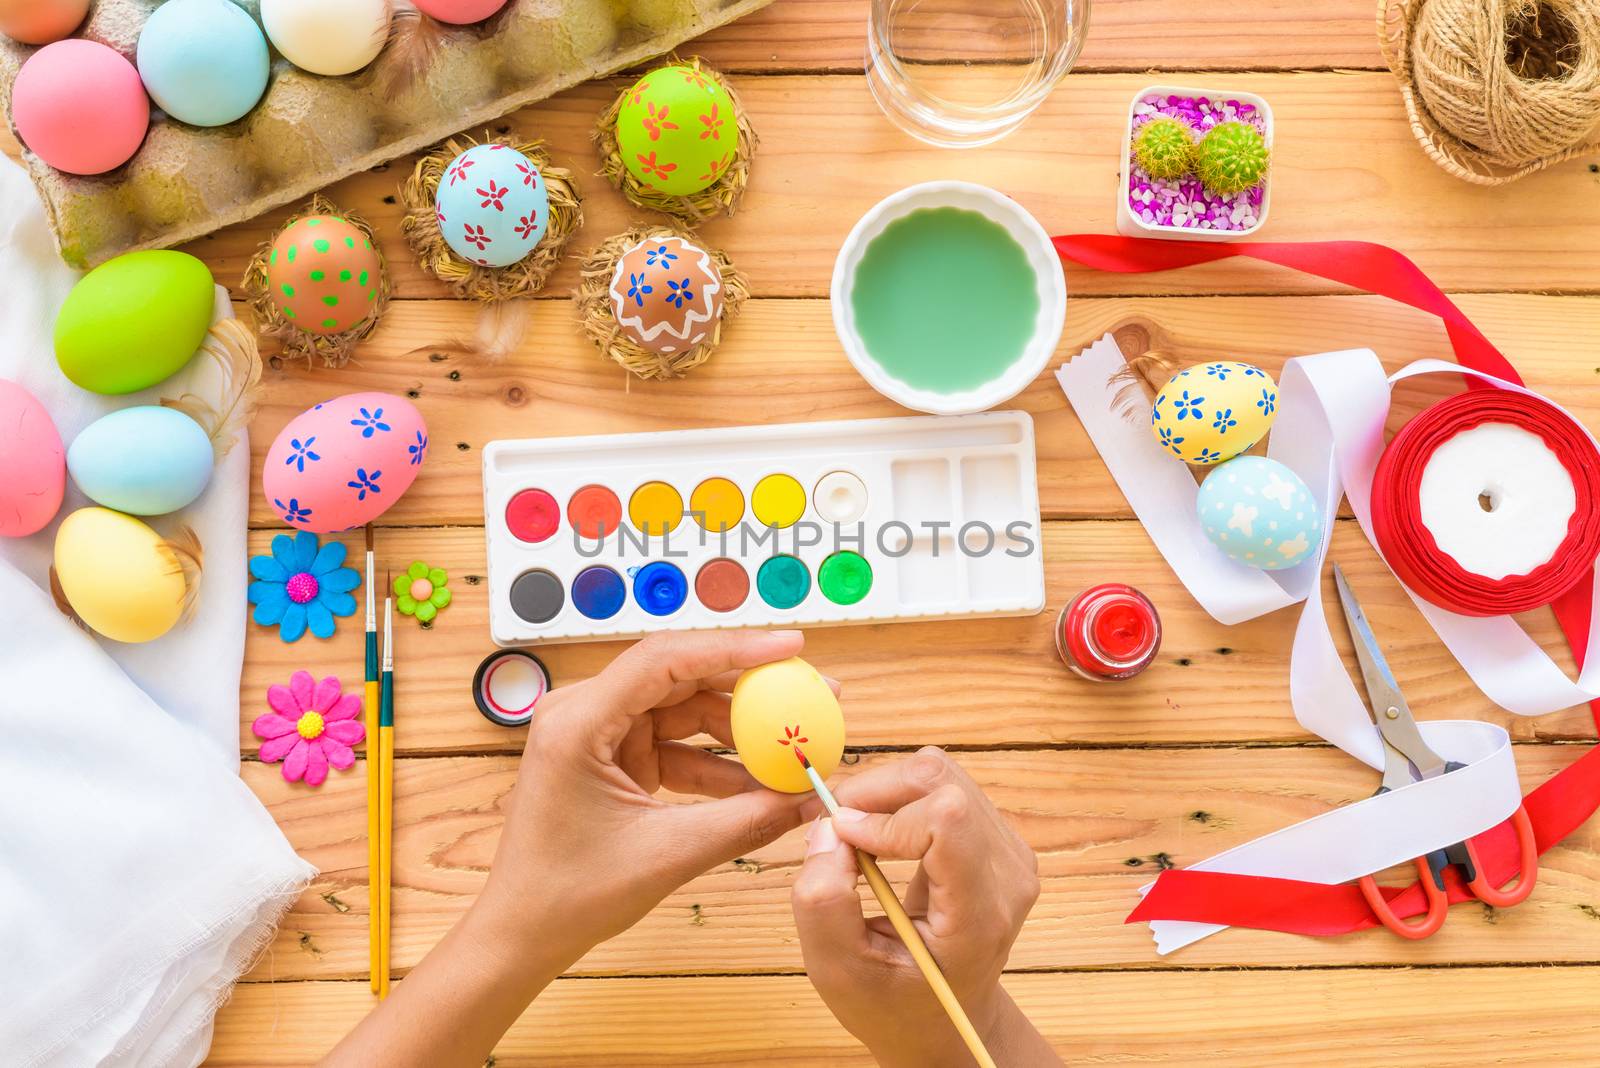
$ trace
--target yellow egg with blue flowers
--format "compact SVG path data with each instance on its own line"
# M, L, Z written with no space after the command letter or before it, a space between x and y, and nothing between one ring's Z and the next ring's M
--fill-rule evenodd
M1175 374L1157 394L1152 411L1152 431L1161 447L1179 459L1198 466L1211 466L1239 455L1266 436L1274 421L1279 401L1276 383L1266 371L1240 361L1215 361L1192 366Z

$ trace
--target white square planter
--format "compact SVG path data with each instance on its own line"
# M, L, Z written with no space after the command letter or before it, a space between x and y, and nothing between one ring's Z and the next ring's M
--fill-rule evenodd
M1274 146L1274 119L1270 105L1259 95L1241 91L1220 91L1211 89L1157 84L1140 89L1130 100L1121 151L1123 155L1116 209L1117 231L1123 235L1164 239L1222 242L1247 238L1257 233L1266 222L1269 214L1273 176L1270 165L1262 191L1262 200L1255 225L1241 230L1219 230L1179 227L1149 223L1133 214L1128 204L1131 174L1130 146L1134 131L1135 109L1140 101L1152 94L1231 99L1256 106L1263 117L1264 140L1270 155Z

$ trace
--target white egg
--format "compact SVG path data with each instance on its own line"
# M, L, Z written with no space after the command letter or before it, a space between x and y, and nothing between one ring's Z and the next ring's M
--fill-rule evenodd
M324 75L344 75L362 69L377 56L386 41L390 19L389 0L260 0L261 23L273 45L290 63L312 73Z

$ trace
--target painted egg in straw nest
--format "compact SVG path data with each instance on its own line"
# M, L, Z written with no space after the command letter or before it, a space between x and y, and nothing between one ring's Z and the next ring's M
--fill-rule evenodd
M573 174L553 165L542 141L521 141L507 136L480 142L463 136L446 141L421 158L400 191L407 212L401 225L418 263L460 297L491 303L527 297L539 291L559 261L570 237L582 223L581 199Z
M720 343L723 321L735 315L749 294L745 281L724 253L706 246L686 232L667 226L635 227L608 240L589 253L581 263L577 308L582 328L605 356L645 379L674 379L708 359Z
M286 354L336 367L345 365L357 343L371 333L387 306L391 288L386 263L370 225L358 216L340 211L318 194L303 211L290 218L271 241L260 248L247 266L243 286L261 334L280 340Z
M750 165L759 142L744 106L726 78L696 58L681 62L674 60L647 73L625 89L601 115L592 134L601 158L602 174L636 206L670 215L685 225L694 225L712 216L733 215L748 184Z

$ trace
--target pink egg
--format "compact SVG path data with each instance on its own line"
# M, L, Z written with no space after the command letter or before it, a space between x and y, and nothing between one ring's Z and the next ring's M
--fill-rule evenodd
M440 21L460 25L476 23L487 19L505 6L507 0L412 0L416 7L424 13Z
M371 522L390 508L412 484L427 453L427 428L417 408L406 399L388 393L368 392L346 395L321 403L295 417L277 436L264 461L263 492L274 511L287 525L316 533L331 533L354 529Z
M17 74L11 95L15 128L26 146L47 164L67 173L86 175L105 173L127 162L140 147L149 125L149 104L136 68L123 55L104 45L84 39L67 39L45 46L28 58Z
M47 525L61 507L65 485L65 458L62 441L49 415L39 401L20 385L0 378L0 426L6 429L0 436L0 536L19 537L33 534Z

